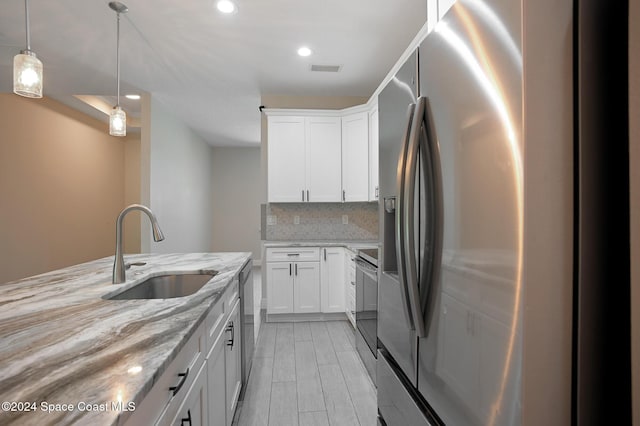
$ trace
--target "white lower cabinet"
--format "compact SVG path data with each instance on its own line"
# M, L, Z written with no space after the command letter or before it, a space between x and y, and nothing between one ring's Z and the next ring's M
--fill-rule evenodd
M129 418L125 421L126 425L136 426L141 425L191 425L231 426L242 384L241 371L241 330L239 306L238 280L236 276L220 299L209 311L204 321L189 339Z
M217 332L211 339L212 343L207 358L207 381L208 425L213 426L231 426L242 386L241 367L241 346L240 301L235 293L223 305L225 309L224 322L219 326L214 322L214 328Z
M345 253L345 313L354 328L356 327L355 319L356 303L355 287L356 285L356 272L355 261L356 253L346 248Z
M208 405L209 426L227 426L226 403L226 384L225 361L225 348L226 344L225 333L220 333L217 340L214 343L209 353L207 360Z
M325 313L336 312L345 312L345 253L343 248L339 247L321 248L321 311Z
M170 424L174 425L204 426L208 425L208 404L207 393L208 389L207 384L207 371L206 364L203 364L200 369L194 381L176 415Z
M267 249L267 314L320 313L320 275L319 248L306 248L302 249L294 248L279 248L277 249Z
M319 262L296 262L293 267L294 271L293 277L294 295L294 313L309 313L320 312L320 269Z
M289 262L267 262L267 294L268 298L267 309L267 313L272 314L292 313L294 300L293 291L293 281L292 272L293 264Z
M241 344L242 340L241 335L240 317L239 300L232 310L225 331L226 335L225 354L226 398L226 410L227 426L231 425L239 397L242 385L241 370Z

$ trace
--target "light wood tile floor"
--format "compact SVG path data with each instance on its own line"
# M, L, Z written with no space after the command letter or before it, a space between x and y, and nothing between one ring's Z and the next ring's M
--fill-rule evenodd
M376 390L355 349L354 330L348 321L328 321L323 322L263 323L255 349L254 359L244 400L239 405L233 425L246 426L321 426L325 425L364 426L375 426L377 422Z

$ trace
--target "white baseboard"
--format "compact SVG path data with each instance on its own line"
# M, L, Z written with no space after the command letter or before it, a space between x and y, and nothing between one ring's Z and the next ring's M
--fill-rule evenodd
M294 314L266 314L266 322L296 322L319 321L347 320L347 315L343 312L338 312L334 313L316 313Z

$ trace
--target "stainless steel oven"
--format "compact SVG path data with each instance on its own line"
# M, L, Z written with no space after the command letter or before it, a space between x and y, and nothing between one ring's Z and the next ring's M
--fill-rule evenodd
M355 259L356 265L356 309L355 313L356 325L356 348L373 382L376 383L375 373L376 369L377 345L377 303L378 281L377 265L378 263L378 249L364 249L359 251Z

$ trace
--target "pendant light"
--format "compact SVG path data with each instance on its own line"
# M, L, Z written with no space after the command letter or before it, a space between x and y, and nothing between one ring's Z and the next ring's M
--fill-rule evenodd
M13 80L13 92L24 97L35 98L42 98L43 74L42 62L37 58L35 53L31 51L30 44L30 32L29 21L28 0L25 0L26 41L26 49L20 51L20 53L14 57Z
M113 136L126 136L126 113L121 108L119 103L120 95L120 54L119 50L120 28L120 14L128 12L127 6L117 1L113 1L109 3L109 7L116 12L117 18L117 47L116 51L117 55L117 101L116 105L111 111L109 123L109 133Z

